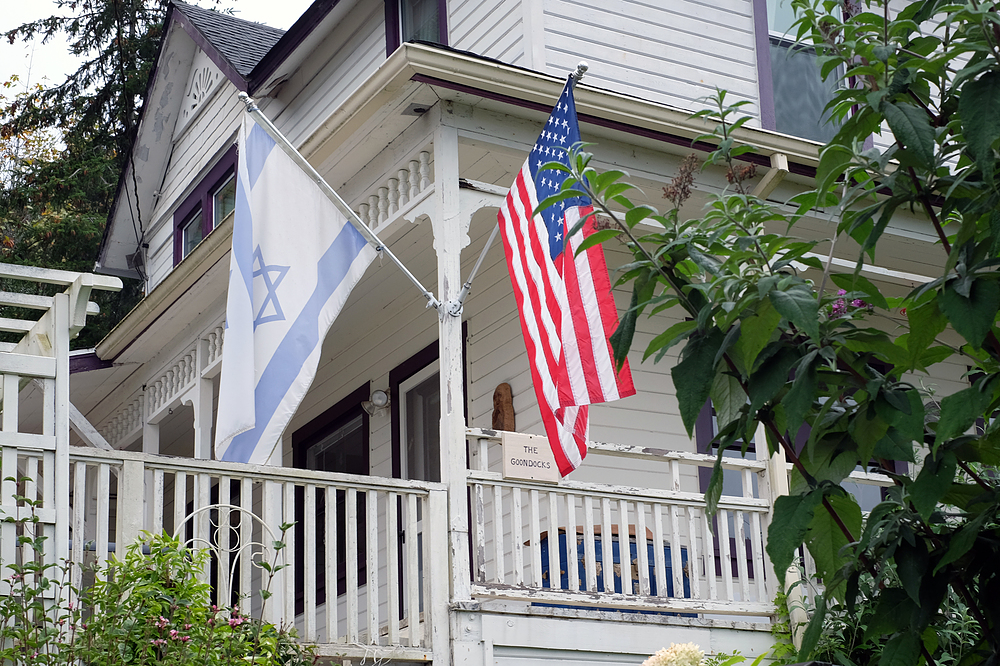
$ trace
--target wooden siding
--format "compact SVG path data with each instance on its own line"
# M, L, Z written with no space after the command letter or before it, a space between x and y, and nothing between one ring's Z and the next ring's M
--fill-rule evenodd
M211 98L204 102L205 106L185 129L175 136L170 162L162 184L152 223L147 222L145 237L149 243L147 271L149 278L148 290L155 288L173 269L174 212L233 143L243 107L237 98L235 86L225 81Z
M525 65L524 29L522 21L522 0L503 0L493 3L484 3L477 0L450 0L449 5L448 28L450 45L457 49L469 51L515 65Z
M325 120L342 102L352 92L372 74L385 59L386 43L384 5L383 0L361 0L320 44L280 90L276 99L261 107L293 143L298 145L307 139L319 123Z
M644 2L633 0L548 0L544 5L546 60L544 69L549 73L563 75L573 70L580 59L590 62L589 84L684 108L696 108L698 99L712 93L716 87L728 89L736 99L757 100L757 75L751 0L724 0L712 3L684 0L668 3Z

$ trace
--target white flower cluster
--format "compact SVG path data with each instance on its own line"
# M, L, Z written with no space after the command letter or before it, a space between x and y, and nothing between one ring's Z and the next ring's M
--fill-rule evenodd
M641 666L702 666L704 659L704 652L694 643L676 644L672 643L670 647L661 649L643 662Z

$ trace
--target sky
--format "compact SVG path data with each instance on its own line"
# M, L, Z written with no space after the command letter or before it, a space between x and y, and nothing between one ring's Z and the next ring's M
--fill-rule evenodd
M66 42L55 39L44 45L39 39L33 45L19 41L12 45L5 39L0 39L0 82L7 81L13 73L20 76L20 85L42 81L47 78L50 85L61 82L67 73L75 70L76 66L74 58L68 54ZM289 28L313 0L223 0L222 7L232 6L238 17L283 29ZM0 0L0 33L4 33L11 29L30 21L62 13L53 0ZM206 7L213 6L210 0L186 0L190 3Z

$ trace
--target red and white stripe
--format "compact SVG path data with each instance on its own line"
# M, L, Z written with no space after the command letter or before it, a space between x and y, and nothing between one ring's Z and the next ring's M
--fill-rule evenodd
M618 322L602 247L596 245L573 260L574 249L582 240L582 236L571 239L566 251L553 261L549 254L548 232L541 216L531 214L539 202L527 162L518 174L498 215L509 270L512 280L541 417L560 472L564 476L580 465L587 452L588 424L588 405L628 396L635 393L628 365L616 374L608 337L614 332ZM564 223L565 234L581 216L580 208L569 208ZM589 222L585 236L594 230Z

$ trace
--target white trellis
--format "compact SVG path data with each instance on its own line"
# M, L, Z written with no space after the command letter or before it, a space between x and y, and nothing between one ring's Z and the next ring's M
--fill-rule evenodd
M92 289L119 291L123 284L118 278L71 272L0 264L0 279L59 285L65 287L64 291L50 297L0 290L0 306L44 311L39 319L0 317L0 331L21 335L17 342L0 343L0 479L0 518L16 521L0 523L0 594L6 594L12 565L37 557L30 544L19 544L18 536L46 537L43 557L46 564L69 562L71 530L69 494L70 462L69 342L86 325L86 317L99 311L97 305L88 300ZM20 425L21 389L32 380L42 393L42 420L40 432L23 432ZM15 522L31 519L33 514L37 522Z

